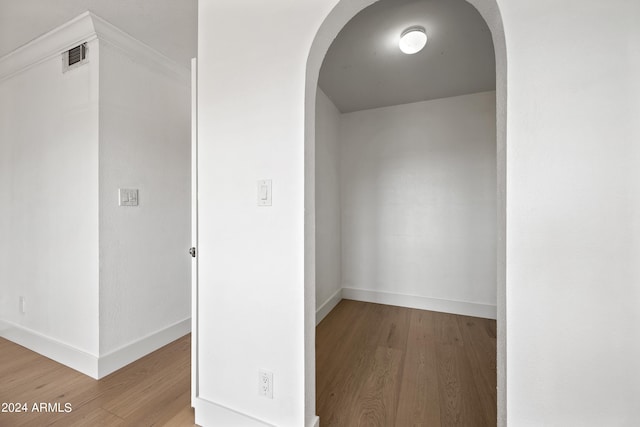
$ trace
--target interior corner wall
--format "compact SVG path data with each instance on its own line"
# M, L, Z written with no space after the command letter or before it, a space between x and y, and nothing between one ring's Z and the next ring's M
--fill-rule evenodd
M340 164L339 157L340 147L339 142L340 112L322 90L318 87L316 102L316 135L315 140L316 178L315 182L316 206L316 299L317 323L340 301L340 292L342 288L341 269L341 226L340 187L339 172Z
M0 335L97 379L190 331L190 185L190 86L187 72L96 16L87 12L0 59L0 268ZM83 41L87 42L87 62L64 71L59 51ZM118 207L118 188L139 188L140 206L133 208ZM129 53L125 44L138 51ZM157 69L150 65L157 59Z
M472 315L495 318L496 288L496 117L495 92L486 92L343 114L341 118L340 138L342 227L342 283L345 297Z
M59 350L87 356L85 362L98 355L98 103L98 48L95 40L88 43L89 63L63 73L61 57L56 54L0 81L0 335L56 359ZM20 312L19 297L25 297L24 313ZM87 373L95 369L86 365Z
M191 284L190 280L191 258L188 254L190 243L190 89L187 72L183 80L163 71L162 67L140 60L132 54L101 40L100 87L100 355L105 356L159 334L155 347L159 347L187 332L191 312L190 301ZM139 205L135 207L118 206L118 188L139 189ZM154 349L152 344L144 353Z

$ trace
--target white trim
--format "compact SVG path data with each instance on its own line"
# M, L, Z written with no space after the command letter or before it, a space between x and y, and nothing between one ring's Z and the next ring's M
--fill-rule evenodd
M150 69L163 71L167 76L175 78L188 85L190 78L190 70L187 68L176 63L172 60L151 47L128 34L102 18L89 12L91 18L99 41L104 42L121 51L135 61L144 64Z
M273 425L226 407L204 399L200 397L197 397L194 404L195 412L195 424L203 426L247 427L276 427Z
M188 318L142 338L100 357L86 352L78 348L19 325L6 321L0 321L0 337L7 339L55 361L95 379L99 379L164 346L189 333L192 319Z
M60 55L65 51L83 42L88 42L94 40L96 36L90 12L86 12L54 29L31 41L8 54L0 58L0 81L7 79L51 58Z
M316 326L328 315L343 298L343 288L339 289L322 304L316 311Z
M2 337L80 372L93 378L98 379L98 357L76 347L47 336L23 326L6 321L0 321L0 337Z
M492 319L496 319L496 306L492 305L460 301L442 299L412 295L401 294L370 290L350 288L342 288L342 298L359 301L377 303L433 311L477 317Z
M98 378L102 378L160 348L170 343L187 334L191 331L191 318L187 318L137 340L110 352L100 357L98 361Z
M196 399L199 393L198 332L198 301L199 297L198 282L198 252L199 248L198 243L198 183L197 179L198 175L197 160L198 162L197 118L197 58L191 59L191 245L196 248L196 257L191 257L191 286L192 334L191 357L191 404L194 408Z
M4 56L0 58L0 81L10 78L34 66L52 58L60 55L65 51L81 43L91 41L97 38L106 43L121 50L137 61L145 64L156 70L161 70L166 74L179 79L187 84L190 76L189 71L186 67L180 65L101 18L88 11L35 39Z
M320 420L318 416L314 416L307 422L307 426L310 427L319 427L320 425Z

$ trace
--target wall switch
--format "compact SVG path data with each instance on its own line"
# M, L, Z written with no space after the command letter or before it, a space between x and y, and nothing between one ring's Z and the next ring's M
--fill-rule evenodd
M272 180L258 180L257 191L258 195L257 200L258 206L272 206Z
M19 298L19 308L20 314L26 314L26 302L25 297L21 296Z
M273 373L268 371L263 370L259 370L259 387L258 391L259 395L273 400Z
M120 188L119 191L119 206L138 206L138 189L124 189Z

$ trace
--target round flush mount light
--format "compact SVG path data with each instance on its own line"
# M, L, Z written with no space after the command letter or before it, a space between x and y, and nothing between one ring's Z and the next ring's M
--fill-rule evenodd
M402 52L406 54L414 54L418 52L423 49L426 44L427 40L427 36L424 27L418 26L414 26L408 28L402 32L399 43L399 47Z

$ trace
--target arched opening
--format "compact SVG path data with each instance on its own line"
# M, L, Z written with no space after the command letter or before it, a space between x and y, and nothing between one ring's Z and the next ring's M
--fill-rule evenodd
M307 419L315 415L315 301L315 197L315 175L316 93L320 69L324 58L332 42L341 29L357 14L378 0L365 0L357 2L342 0L336 6L323 23L314 40L307 63L305 110L305 293L305 317L306 411ZM506 50L502 25L499 9L495 0L466 0L476 8L490 29L494 46L496 66L496 165L497 191L497 277L496 281L497 329L497 385L498 425L506 424L506 323L505 236L506 212L505 208L506 132Z

